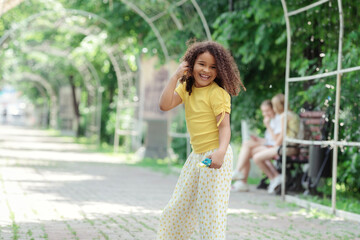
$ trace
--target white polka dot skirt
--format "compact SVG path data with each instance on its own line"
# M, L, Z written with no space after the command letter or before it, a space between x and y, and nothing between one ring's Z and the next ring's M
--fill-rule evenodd
M230 191L233 155L231 147L229 146L226 153L222 167L219 169L203 168L199 168L198 164L216 150L212 150L202 154L191 153L184 165L172 196L168 204L164 209L160 219L160 223L157 236L157 240L182 240L189 239L197 226L202 240L220 240L225 239L226 229L227 213Z

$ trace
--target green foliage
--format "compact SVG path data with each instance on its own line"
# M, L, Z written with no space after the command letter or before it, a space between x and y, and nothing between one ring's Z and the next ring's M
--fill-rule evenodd
M308 13L308 15L313 23L317 23L310 32L310 38L305 31L297 30L296 39L299 43L294 46L294 57L299 56L293 61L292 68L296 68L300 70L292 74L296 76L308 75L336 70L338 57L336 53L338 46L338 30L337 5L335 1L331 1L332 5L327 3L325 8ZM358 84L360 76L359 72L353 72L341 76L341 89L339 129L339 140L359 142L360 138L359 136L360 126L360 121L359 97L360 85ZM326 110L330 123L335 119L335 94L337 86L336 81L336 76L329 78L311 81L305 84L292 84L291 87L295 86L290 96L295 96L294 104L298 109L305 103L316 109ZM359 56L359 52L356 48L355 42L360 40L359 26L354 23L354 19L358 18L356 13L351 9L358 7L352 1L343 1L345 29L344 30L344 35L342 67L347 68L360 65ZM359 148L349 147L345 147L340 149L338 164L338 182L348 193L359 194L360 184L355 180L359 178L360 170L360 166L358 162L358 152ZM329 139L333 138L334 123L330 124L329 133ZM303 42L309 42L309 44L302 45ZM323 57L319 57L322 52ZM319 54L317 57L315 53Z
M241 131L241 123L240 119L247 119L256 122L255 127L261 128L262 124L259 113L259 107L262 101L270 98L278 92L282 92L285 66L286 42L285 25L280 1L264 1L256 0L254 1L248 1L245 7L229 12L220 13L219 16L212 25L214 29L213 38L228 48L232 53L239 67L241 77L247 89L248 90L233 98L231 119L233 136L235 141L240 141Z
M241 119L249 119L257 129L262 129L261 115L258 109L261 102L284 90L286 50L286 32L282 7L279 1L270 1L254 0L252 1L242 1L244 7L235 8L232 12L221 12L212 25L214 29L213 38L228 48L232 53L239 67L241 76L248 90L233 98L231 120L233 141L240 141ZM337 56L339 28L337 1L333 0L321 6L298 15L291 17L292 37L290 76L294 77L329 72L337 69ZM291 83L289 96L290 108L297 112L304 108L323 110L327 113L328 121L332 123L335 113L336 76L307 82ZM360 95L359 72L355 72L344 75L341 84L340 126L339 139L349 141L359 141L360 119L358 102ZM352 1L343 1L344 17L344 36L342 64L344 68L358 66L360 65L359 51L356 46L360 40L358 14L354 9L360 7ZM357 152L351 148L344 148L339 157L339 170L341 174L338 179L339 183L344 185L349 192L358 192L359 186L354 180L359 178L360 168L357 164ZM312 3L312 1L287 1L288 9L294 10ZM334 124L330 124L328 137L332 138Z
M12 73L16 72L21 73L27 71L40 75L51 84L55 92L58 92L60 87L67 85L69 76L73 74L75 84L82 92L78 99L80 103L80 112L82 116L80 128L84 135L90 123L90 110L93 104L90 98L83 77L79 71L79 66L84 64L80 59L85 56L94 67L104 89L103 98L102 130L101 135L103 140L111 141L113 133L107 132L105 126L112 123L107 123L109 115L115 109L110 107L112 103L117 90L117 82L114 70L108 59L103 47L105 44L112 45L118 45L124 55L129 54L133 56L139 53L138 35L140 32L145 35L149 33L150 28L141 17L121 2L115 2L111 12L108 4L97 1L53 1L29 0L22 3L2 16L1 22L3 30L10 29L18 21L27 19L34 14L41 12L41 17L31 19L25 32L22 27L13 34L14 38L9 41L4 45L6 49L5 54L1 54L2 59L6 59L6 66L3 65L0 71L3 75L11 77ZM64 9L77 9L93 13L107 19L111 24L106 24L99 22L98 18L86 17L77 14L63 22L59 22L60 17L54 9ZM36 102L42 97L30 83L30 87L22 88L23 92ZM49 49L38 49L45 45L57 51L71 51L69 58L53 55ZM99 35L92 35L86 36L79 32L81 28L90 30L96 28L104 29ZM131 69L136 70L136 66L133 61L129 61ZM50 15L40 11L53 11ZM58 24L56 28L54 28L54 24Z
M337 197L336 205L336 209L355 213L360 215L360 203L359 201L360 195L358 190L353 191L347 188L345 184L337 184L336 190L337 188L336 199ZM326 184L318 189L321 194L312 196L308 195L309 196L301 195L300 197L307 200L324 205L330 207L332 206L331 197L331 179L327 179ZM339 169L340 173L343 169Z
M113 111L108 114L108 118L106 122L106 128L105 126L106 135L112 137L111 140L106 138L107 142L113 142L113 137L115 129L116 117L116 112Z
M345 190L360 195L360 182L358 181L360 177L360 152L359 148L355 147L348 147L342 152L340 160L338 170L338 175L339 183L343 184Z

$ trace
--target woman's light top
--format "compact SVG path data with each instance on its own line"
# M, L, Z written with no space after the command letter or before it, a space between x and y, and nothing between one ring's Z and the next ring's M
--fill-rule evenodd
M293 138L297 138L297 136L299 132L300 124L300 120L298 115L291 111L288 112L288 116L287 133L287 137Z
M288 111L287 118L287 127L286 136L289 138L297 138L298 134L299 134L300 126L300 120L298 115L291 111ZM282 113L281 115L282 119L284 117L284 113Z
M224 118L226 112L230 114L231 108L231 99L229 94L215 82L212 82L211 84L205 87L198 88L193 85L191 96L186 90L186 83L180 84L178 86L175 90L181 98L185 108L185 114L186 122L193 150L196 153L202 153L219 147L219 134L218 127ZM216 122L216 116L221 115L219 122Z
M270 120L270 126L274 133L276 135L280 133L281 133L281 116L278 114L276 114L275 117ZM273 146L276 144L275 141L272 136L268 130L266 130L265 133L265 141L266 139L265 145L269 146Z

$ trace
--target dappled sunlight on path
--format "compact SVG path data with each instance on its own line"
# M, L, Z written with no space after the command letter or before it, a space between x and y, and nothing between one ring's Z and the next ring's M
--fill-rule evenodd
M167 175L142 168L126 165L124 157L107 155L90 151L66 138L51 136L45 131L0 126L0 239L118 239L123 240L137 239L141 240L154 239L161 211L169 199L177 180L177 175ZM309 212L294 205L282 202L280 198L252 188L249 193L232 193L229 206L227 240L250 239L359 239L359 223L351 222L320 213ZM192 239L200 239L196 233Z
M74 143L70 138L55 136L51 136L49 132L44 131L8 126L0 126L0 157L4 158L24 160L39 160L52 161L89 162L112 163L124 163L125 158L121 158L89 151L84 145Z

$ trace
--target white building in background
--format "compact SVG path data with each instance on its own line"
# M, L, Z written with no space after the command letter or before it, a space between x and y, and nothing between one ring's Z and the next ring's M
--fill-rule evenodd
M36 115L34 114L35 110L34 105L30 103L27 98L24 97L21 92L17 91L15 88L10 85L4 85L0 90L0 124L16 125L25 126L32 126L36 125L37 121Z

